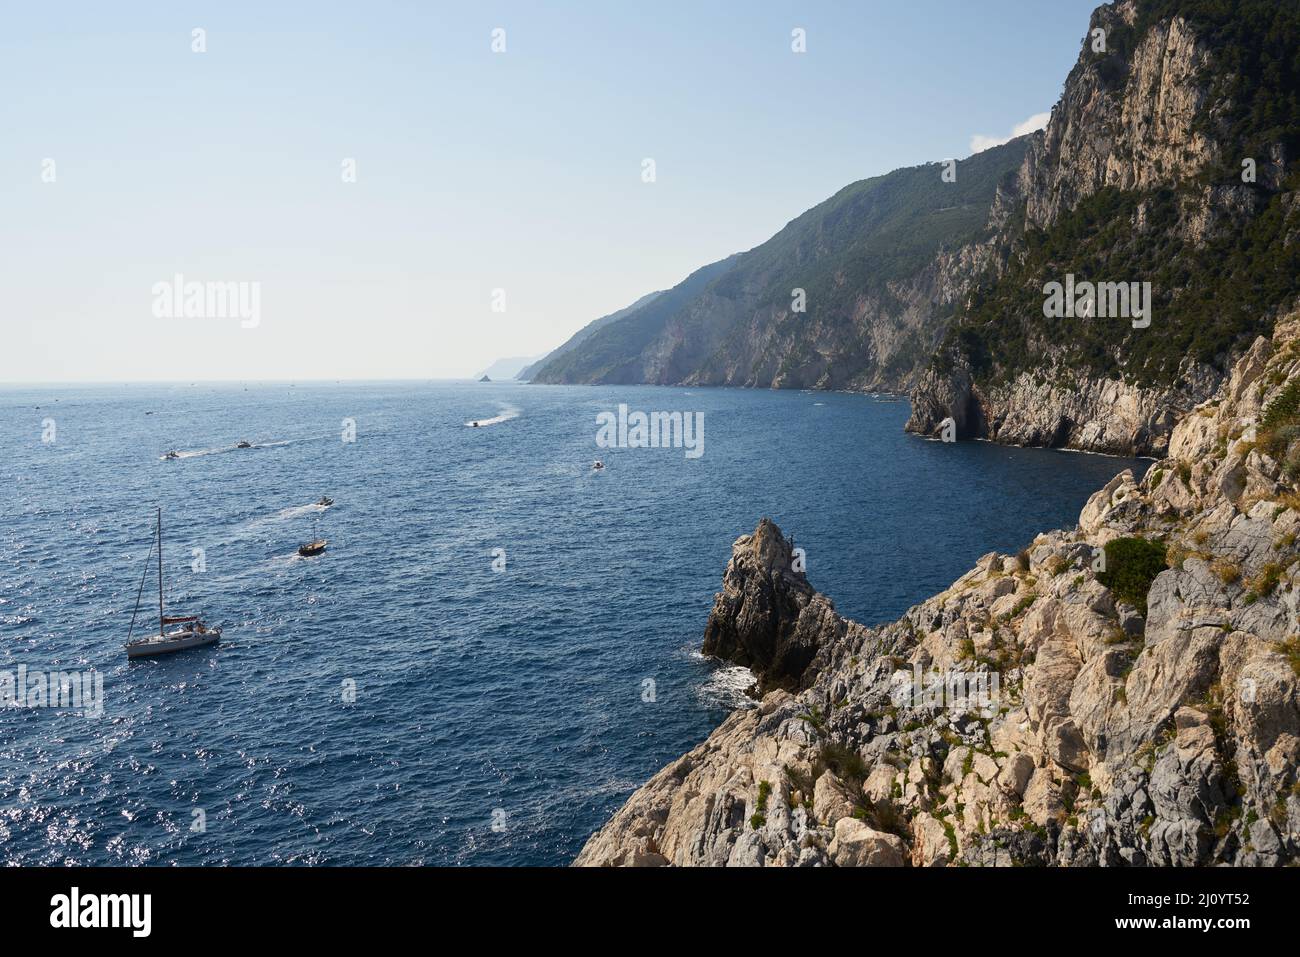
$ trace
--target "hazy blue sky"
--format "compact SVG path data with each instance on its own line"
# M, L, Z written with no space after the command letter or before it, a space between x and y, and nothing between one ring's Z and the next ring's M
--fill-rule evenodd
M542 354L588 321L730 253L757 245L795 216L854 180L927 161L960 156L1052 107L1081 46L1093 0L928 0L877 2L343 3L173 2L8 4L0 37L0 261L4 278L0 381L77 380L444 377L471 375L501 356ZM189 281L260 282L260 324L247 329L236 319L156 317L153 287L178 273ZM791 30L806 29L807 53L791 52ZM206 30L206 53L191 52L193 28ZM492 30L505 28L506 53L492 53ZM656 162L657 182L641 182L645 157ZM491 310L493 289L505 289L505 313ZM356 161L357 182L341 181L346 158Z

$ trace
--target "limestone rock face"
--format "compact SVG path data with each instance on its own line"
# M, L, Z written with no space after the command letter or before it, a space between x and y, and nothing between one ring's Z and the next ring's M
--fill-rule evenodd
M1055 370L1051 379L1024 372L1008 384L990 388L976 386L964 367L942 377L930 369L922 374L912 395L913 409L907 430L937 436L942 419L951 416L957 425L957 438L984 438L1007 445L1064 447L1122 455L1164 455L1174 423L1198 403L1212 397L1220 377L1212 368L1188 362L1177 388L1146 388L1117 380L1095 378L1065 370Z
M825 636L842 631L843 625L830 600L814 591L803 572L798 570L794 547L768 518L761 521L753 534L737 539L723 581L723 591L717 595L705 631L703 652L752 669L758 677L761 689L803 687L811 677L810 666Z
M972 302L994 295L1008 268L1031 254L1015 235L1016 229L1050 231L1087 201L1106 189L1140 196L1124 225L1126 234L1149 234L1147 241L1167 246L1170 262L1189 261L1214 240L1238 235L1268 207L1296 230L1294 194L1284 191L1285 149L1280 142L1261 150L1259 183L1272 184L1260 190L1239 182L1200 184L1206 170L1237 163L1230 131L1219 121L1232 109L1222 89L1229 66L1184 17L1173 14L1151 23L1142 18L1152 5L1142 0L1118 0L1096 9L1078 59L1044 130L1033 137L1013 186L1004 191L1024 214L1010 216L987 243L1001 252L991 259L993 272L974 286ZM1009 445L1063 447L1125 455L1169 455L1173 425L1214 395L1223 377L1222 361L1188 356L1165 377L1144 377L1138 365L1126 363L1126 346L1118 344L1105 362L1080 357L1072 347L1070 320L1033 317L1021 361L999 369L979 345L963 346L961 336L948 335L937 359L921 372L913 389L909 431L933 437L948 416L958 424L958 438L982 438ZM1123 257L1094 252L1100 270L1122 269ZM1148 276L1080 275L1080 281L1134 281ZM1166 216L1155 213L1162 195L1177 195L1176 208ZM1142 335L1160 336L1158 312ZM1230 468L1219 478L1235 484L1241 476ZM1095 48L1097 32L1110 39L1106 49ZM1064 275L1046 275L1035 282L1064 281ZM1285 310L1292 304L1284 299L1271 305Z
M1300 619L1300 489L1284 468L1256 448L1261 415L1281 394L1300 390L1300 313L1283 319L1243 355L1212 400L1187 413L1169 435L1171 454L1140 477L1124 471L1090 498L1075 528L1041 534L1016 557L989 553L946 591L913 607L898 621L870 629L841 618L793 565L793 546L768 519L737 541L706 630L706 650L756 667L766 691L757 708L734 713L702 744L655 775L589 840L576 862L585 865L771 866L1276 865L1300 861L1300 640L1294 623ZM1133 538L1161 541L1166 570L1153 569L1144 595L1116 595L1093 565L1108 543Z
M946 867L952 860L954 853L947 831L942 821L922 811L913 821L912 865L920 867Z
M1071 74L1026 175L1032 182L1027 192L1027 221L1038 227L1050 226L1061 214L1108 185L1128 190L1156 187L1193 174L1213 156L1216 147L1194 123L1207 94L1200 72L1211 62L1210 52L1180 16L1152 25L1129 56L1121 85L1111 80L1112 73L1088 46ZM1137 3L1129 0L1097 9L1092 26L1113 36L1136 19Z
M907 852L906 846L898 836L877 831L860 821L850 818L844 818L837 823L829 851L830 858L838 867L893 866L903 866Z
M817 778L814 788L813 811L815 818L820 822L830 825L836 824L840 819L852 816L855 808L852 796L834 773L828 771Z
M943 420L952 417L957 439L964 439L982 436L987 432L981 405L975 392L970 370L964 366L959 366L943 374L931 369L924 370L911 396L912 401L911 414L906 425L907 430L934 437L939 437Z

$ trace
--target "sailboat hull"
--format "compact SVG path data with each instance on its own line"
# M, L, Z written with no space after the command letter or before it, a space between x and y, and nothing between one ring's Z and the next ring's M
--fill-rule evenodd
M166 616L164 605L163 550L161 515L162 510L160 506L157 511L157 539L156 543L158 583L158 614L159 634L135 640L131 640L148 569L148 558L146 558L146 571L142 576L130 627L124 647L130 659L152 657L218 644L221 634L220 628L207 628L198 615ZM180 624L189 626L166 632L167 624ZM151 546L151 555L155 549Z
M214 645L219 643L221 633L219 629L213 629L204 633L184 632L175 632L162 636L153 636L125 644L129 659L158 656L186 650Z

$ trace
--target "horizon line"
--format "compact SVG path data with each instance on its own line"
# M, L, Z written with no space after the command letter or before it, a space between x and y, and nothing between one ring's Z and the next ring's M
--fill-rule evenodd
M241 378L197 379L143 379L121 380L96 379L40 380L0 380L0 389L18 386L28 387L35 386L112 385L187 385L210 384L267 384L389 382L469 382L482 385L480 378L471 375L452 377L336 377L269 379ZM512 378L489 379L489 384L512 382L526 383L531 381Z

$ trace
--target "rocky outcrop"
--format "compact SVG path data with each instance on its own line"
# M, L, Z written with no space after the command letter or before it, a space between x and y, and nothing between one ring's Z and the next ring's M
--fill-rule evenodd
M798 689L807 686L813 675L813 660L824 641L837 639L846 626L827 597L814 591L803 572L801 559L771 520L764 517L753 534L738 538L724 577L723 591L717 594L705 630L702 652L749 668L755 673L761 692L776 688Z
M1017 555L989 554L947 590L910 609L899 621L871 629L840 618L800 574L790 572L791 546L769 520L738 541L710 620L711 650L754 663L786 684L763 693L758 707L733 714L705 742L654 776L589 840L576 861L583 865L899 866L1008 865L1275 865L1300 859L1300 648L1296 570L1300 565L1300 468L1271 458L1285 438L1289 464L1300 440L1300 313L1249 348L1216 393L1173 427L1168 455L1140 478L1126 469L1089 499L1075 528L1041 534Z

